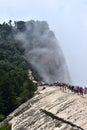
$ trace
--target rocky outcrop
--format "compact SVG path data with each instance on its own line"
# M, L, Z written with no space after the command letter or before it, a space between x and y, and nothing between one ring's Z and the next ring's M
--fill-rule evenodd
M40 93L33 98L22 105L12 113L7 117L9 117L9 121L12 125L12 130L87 130L87 98L80 95L79 95L72 93L68 92L70 93L63 92L57 87L48 87L45 89L40 91Z

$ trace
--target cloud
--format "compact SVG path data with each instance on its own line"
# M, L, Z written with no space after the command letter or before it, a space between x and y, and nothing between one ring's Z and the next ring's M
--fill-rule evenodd
M22 44L25 49L25 54L28 60L37 71L43 79L45 81L49 83L54 83L55 81L59 81L69 83L71 82L67 66L65 60L65 59L60 48L53 32L51 31L50 30L47 23L44 21L40 22L40 21L30 21L26 23L26 30L24 32L20 32L16 34L15 38L23 43L24 44Z

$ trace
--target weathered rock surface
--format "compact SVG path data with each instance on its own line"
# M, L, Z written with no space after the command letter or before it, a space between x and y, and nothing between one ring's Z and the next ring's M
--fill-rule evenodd
M87 98L85 98L80 95L79 95L72 93L65 93L61 91L58 87L47 87L47 88L41 91L39 95L37 95L33 98L22 105L12 113L9 116L9 121L12 125L12 130L87 130Z

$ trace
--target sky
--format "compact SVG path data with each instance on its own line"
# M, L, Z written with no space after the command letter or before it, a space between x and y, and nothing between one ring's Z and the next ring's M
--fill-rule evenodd
M66 59L67 64L68 66L72 81L72 84L77 85L87 86L87 57L86 59L87 53L87 0L0 0L0 23L7 22L11 19L12 21L25 20L25 21L33 19L34 20L39 20L41 21L46 20L48 23L51 30L53 30L58 40L60 46Z

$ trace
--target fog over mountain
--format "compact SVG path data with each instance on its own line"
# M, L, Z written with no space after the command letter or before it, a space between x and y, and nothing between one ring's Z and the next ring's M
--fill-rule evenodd
M30 21L25 23L25 30L16 34L15 39L21 42L20 45L22 44L23 48L25 48L25 55L26 55L28 60L35 69L36 69L43 79L45 81L49 83L52 83L56 81L66 82L70 82L70 78L67 67L65 60L65 59L62 52L58 42L53 32L53 31L50 30L48 25L47 22L43 21L42 22L38 21L34 21L32 20Z

